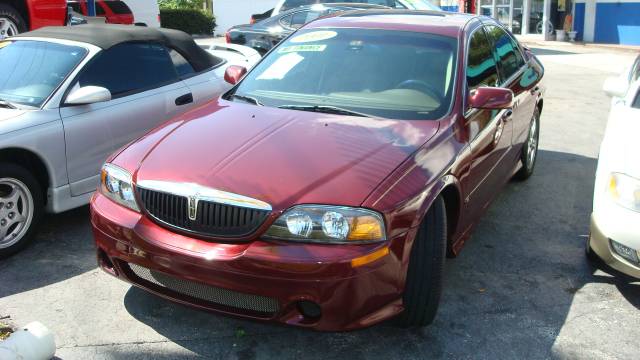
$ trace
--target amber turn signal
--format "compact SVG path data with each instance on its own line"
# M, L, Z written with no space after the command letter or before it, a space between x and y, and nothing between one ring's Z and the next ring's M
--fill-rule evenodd
M377 260L389 254L389 249L386 245L385 247L379 249L367 255L360 257L352 259L351 262L352 267L357 267L362 266Z

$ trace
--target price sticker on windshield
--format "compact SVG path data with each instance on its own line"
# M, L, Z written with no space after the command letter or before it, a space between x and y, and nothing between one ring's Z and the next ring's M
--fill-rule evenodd
M282 53L305 52L321 52L325 50L327 46L328 45L295 45L293 46L287 46L283 47L278 50L278 53Z
M330 39L338 35L335 31L313 31L315 32L310 32L293 37L290 41L292 43L302 43L318 41Z

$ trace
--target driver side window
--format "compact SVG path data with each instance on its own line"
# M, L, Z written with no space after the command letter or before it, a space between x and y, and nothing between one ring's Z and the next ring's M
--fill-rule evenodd
M495 86L498 82L498 76L495 59L493 55L491 43L490 43L481 27L472 34L467 51L467 56L466 78L469 92L481 86Z

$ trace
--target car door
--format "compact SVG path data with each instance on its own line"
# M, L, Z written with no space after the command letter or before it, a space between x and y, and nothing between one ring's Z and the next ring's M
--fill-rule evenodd
M196 73L193 67L179 52L174 49L169 49L170 56L179 78L183 80L188 87L192 96L193 103L189 105L185 105L185 109L188 107L194 107L203 104L216 98L233 86L224 80L224 73L227 66L224 64L224 60L216 57L219 61L219 65L203 71Z
M188 87L179 79L168 52L164 46L157 44L132 42L117 45L98 54L79 74L72 84L71 89L88 86L99 86L108 89L112 95L112 100L88 105L67 106L62 104L60 111L65 133L67 164L71 193L75 196L94 191L98 182L100 168L110 154L160 124L184 110L193 100Z
M498 65L501 82L500 86L511 89L514 95L513 116L513 136L512 140L513 148L513 157L519 156L523 145L527 138L532 118L536 104L538 91L536 87L539 79L539 75L536 69L530 64L525 62L524 57L516 41L501 26L495 25L486 25L486 31L493 44L498 60Z
M505 175L509 170L505 169L504 159L511 147L512 125L512 110L492 110L465 108L464 127L469 139L470 152L467 176L462 179L463 190L465 194L465 224L473 224L495 196L504 181ZM482 27L478 27L470 36L466 52L467 59L466 66L466 98L477 88L483 86L496 87L500 81L496 60L491 43Z

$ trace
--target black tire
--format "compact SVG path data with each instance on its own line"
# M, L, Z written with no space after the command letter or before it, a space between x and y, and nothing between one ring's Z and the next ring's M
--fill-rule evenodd
M30 172L20 166L10 163L0 163L0 201L3 207L0 211L0 226L3 220L8 220L8 213L2 211L6 206L2 200L3 195L7 197L9 186L3 183L3 179L7 179L16 180L25 185L25 189L30 195L33 202L32 215L29 225L16 242L6 247L2 246L2 238L0 238L0 259L8 257L25 248L33 239L36 232L42 216L44 205L42 187ZM18 204L12 206L18 207ZM2 218L5 215L6 219Z
M593 250L590 245L590 237L587 237L587 239L585 243L585 254L590 263L594 265L601 265L603 262L600 258Z
M538 149L540 122L540 112L538 106L534 111L526 141L523 146L520 159L521 167L514 176L514 179L521 181L527 180L533 173L538 156L537 155ZM530 157L531 151L534 151L533 158ZM536 142L531 146L532 141ZM532 131L536 132L532 136ZM533 125L535 125L535 130L534 130Z
M447 245L447 225L445 204L442 198L438 197L427 214L420 228L412 247L403 297L404 311L398 318L400 325L407 327L426 326L432 323L436 315L440 300L442 288L444 264Z
M7 20L14 24L18 32L18 33L22 33L28 30L27 24L25 20L20 14L20 13L10 6L5 4L0 4L0 20ZM0 34L0 39L12 35L16 35L14 34Z

